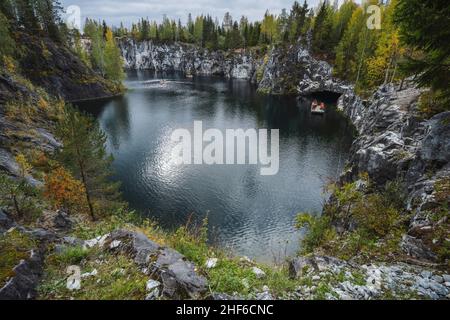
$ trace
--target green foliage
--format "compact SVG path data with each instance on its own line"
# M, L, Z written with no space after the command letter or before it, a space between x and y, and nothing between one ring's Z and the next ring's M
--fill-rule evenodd
M29 185L23 178L16 180L9 177L4 174L0 174L0 206L5 207L12 210L17 218L28 220L35 218L40 214L39 203L39 198L37 189Z
M100 25L95 21L88 19L87 18L84 29L84 34L91 40L90 65L104 77L114 82L121 82L125 76L123 69L123 61L120 50L116 42L111 29L103 21L103 25Z
M71 265L75 265L80 263L89 255L90 251L87 249L81 246L75 246L73 247L69 246L63 248L62 252L58 253L55 257L55 261L61 264Z
M332 39L333 33L333 18L334 12L328 1L324 1L320 7L317 15L314 20L313 34L312 45L313 52L317 54L331 53L333 48L333 43Z
M449 104L443 103L442 98L442 90L440 93L430 90L421 94L419 101L418 106L419 111L422 117L428 119L439 113L447 111L449 108Z
M1 42L0 49L0 64L4 64L4 56L11 56L14 54L16 45L14 40L11 36L9 29L9 23L6 17L0 11L0 44Z
M320 248L333 255L345 259L349 259L356 256L360 258L369 260L376 257L386 259L399 250L398 244L405 229L405 224L407 217L403 216L401 211L404 206L404 193L401 184L396 181L388 182L382 191L373 190L367 175L362 175L359 181L345 184L339 187L333 186L332 189L335 199L333 203L325 208L324 216L318 217L305 213L297 215L296 225L298 228L307 227L307 232L301 242L303 253L310 253ZM348 231L338 234L333 227L336 223L345 226Z
M59 15L62 10L62 8L59 2L55 0L2 0L0 7L0 12L8 19L10 23L16 26L22 26L31 33L40 33L50 37L55 41L62 42L65 40L65 32L67 31L61 20ZM0 26L3 26L3 22L0 22Z
M16 229L9 232L0 235L0 289L4 284L10 277L14 276L13 269L22 259L26 259L30 257L30 251L36 247L36 243L28 236Z
M301 242L302 248L303 253L308 253L313 252L315 248L319 247L328 241L329 241L335 237L335 233L332 229L330 224L331 220L329 216L323 216L317 217L307 213L299 213L296 218L296 227L300 229L301 228L307 228L307 232Z
M132 259L122 255L115 255L99 250L85 250L80 247L68 248L60 253L54 253L46 257L44 277L38 288L39 299L67 299L71 297L78 300L142 300L145 298L147 276L141 272ZM67 268L74 263L80 267L82 273L87 273L97 269L97 275L88 277L81 278L81 286L80 290L71 291L67 289L66 285L69 274L66 272Z
M412 53L408 55L406 63L401 64L404 72L416 75L415 80L421 87L431 87L436 94L442 104L448 110L450 103L450 44L448 40L450 37L450 32L448 26L450 23L450 7L447 0L398 0L394 16L394 21L399 28L401 40L413 49L417 54Z
M90 116L80 113L71 106L66 106L62 120L58 123L57 132L57 136L62 140L64 147L57 154L57 159L68 168L77 179L81 181L84 187L85 195L89 209L89 213L92 219L96 220L96 214L108 214L123 205L119 202L120 196L118 189L119 185L110 181L112 157L106 153L105 147L106 137L95 120Z

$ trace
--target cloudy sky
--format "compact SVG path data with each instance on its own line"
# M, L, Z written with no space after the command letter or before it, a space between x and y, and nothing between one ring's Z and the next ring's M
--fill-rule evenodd
M71 5L76 5L80 7L81 11L82 21L87 17L98 19L106 20L108 24L119 25L122 20L127 26L142 17L148 17L152 20L160 21L165 13L170 18L181 19L185 24L189 11L194 16L204 13L209 13L214 17L218 17L221 22L225 12L230 12L235 20L244 14L252 21L261 19L267 9L271 12L278 14L282 8L290 8L295 0L188 0L85 0L61 0L63 6L66 8ZM316 6L320 0L306 0L312 6ZM303 0L298 1L303 4Z

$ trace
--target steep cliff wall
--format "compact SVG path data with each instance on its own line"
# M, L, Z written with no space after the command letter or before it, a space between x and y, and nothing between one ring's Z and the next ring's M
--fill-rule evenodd
M197 47L193 45L179 43L165 44L156 44L150 41L137 42L131 39L121 39L119 43L125 62L126 68L139 70L144 69L148 69L160 71L179 71L196 75L219 75L231 78L252 80L255 74L257 65L257 59L251 52L233 52L211 51Z
M304 46L298 44L287 47L276 47L271 50L265 60L262 70L262 76L258 84L258 88L260 92L271 94L282 94L305 95L321 92L331 92L341 94L350 88L351 86L340 81L332 77L332 67L326 62L315 59Z
M49 38L34 36L20 31L17 35L22 46L21 54L18 59L21 74L28 79L35 85L43 88L51 95L60 97L67 101L72 101L110 97L120 93L117 87L100 76L82 62L71 50L64 46L56 43Z
M349 90L339 98L338 106L352 121L359 133L353 144L347 170L342 176L343 181L356 181L360 173L367 172L372 180L379 186L383 186L386 182L397 179L404 184L407 196L405 206L411 214L407 234L403 235L402 249L409 255L415 258L436 261L438 252L448 246L448 233L450 229L448 218L448 207L446 214L442 215L443 204L450 202L450 112L441 113L428 120L423 119L418 112L418 101L421 91L409 83L404 89L399 90L393 85L381 86L370 99L364 101Z
M157 44L150 41L137 42L130 39L123 39L119 42L125 62L126 68L136 70L147 69L161 71L179 71L199 75L218 75L230 78L249 80L257 84L260 92L267 94L285 95L289 94L294 95L308 94L327 91L341 94L351 86L332 78L332 68L328 63L314 59L305 47L299 44L295 45L274 47L266 54L256 53L252 51L211 51L199 48L193 45L179 43L165 44Z

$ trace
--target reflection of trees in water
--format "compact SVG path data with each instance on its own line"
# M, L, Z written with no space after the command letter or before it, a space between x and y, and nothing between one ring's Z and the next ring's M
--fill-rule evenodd
M114 148L118 149L121 141L128 141L129 135L130 123L128 101L126 97L118 97L110 99L104 99L81 102L76 104L79 109L97 118L102 125L102 129L106 131L108 139Z
M129 136L130 124L129 111L128 102L126 98L121 98L115 100L112 104L102 115L102 122L104 126L104 129L107 133L109 139L114 149L119 149L121 143L128 141Z

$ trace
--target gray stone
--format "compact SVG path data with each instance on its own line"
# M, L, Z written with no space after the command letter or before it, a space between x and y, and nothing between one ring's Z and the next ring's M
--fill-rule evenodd
M10 219L8 215L1 209L0 210L0 230L7 230L14 226L15 224L12 219Z
M34 299L36 296L36 288L42 273L43 263L43 256L38 251L32 250L29 259L23 260L13 269L14 277L10 278L6 284L0 289L0 300L19 300Z
M271 293L267 291L263 291L265 292L257 293L255 298L257 299L255 300L263 300L261 301L268 300L274 300L274 297L270 294Z
M226 294L227 293L213 293L206 297L206 300L215 300L219 301L234 300L245 300L245 299L239 296Z
M314 259L314 257L295 257L288 262L289 273L290 277L294 279L297 278L301 277L304 275L304 271L308 269L318 269L317 264Z
M71 230L73 224L72 220L67 213L61 210L56 211L44 210L42 215L38 221L38 226L47 229L53 230L59 232L66 232Z
M150 279L150 280L147 281L146 286L146 290L148 293L145 299L146 300L154 300L159 298L160 294L160 289L162 284L158 281Z
M432 251L423 244L422 240L406 234L402 236L402 240L400 246L405 253L415 258L428 260L435 261L438 257Z
M253 267L252 270L253 273L255 274L256 278L261 279L265 277L266 275L266 273L264 271L257 267Z
M180 260L168 266L167 271L163 273L164 277L162 278L164 279L168 277L172 279L169 283L169 287L168 291L166 287L166 283L163 279L164 288L165 292L174 292L173 297L177 296L182 297L188 297L192 299L195 299L206 293L207 289L207 280L202 276L197 274L195 267L191 262Z
M217 265L218 259L216 258L210 258L206 261L205 266L208 269L214 268Z

